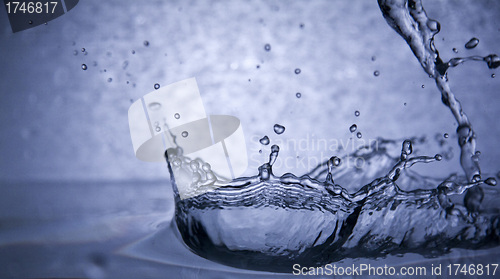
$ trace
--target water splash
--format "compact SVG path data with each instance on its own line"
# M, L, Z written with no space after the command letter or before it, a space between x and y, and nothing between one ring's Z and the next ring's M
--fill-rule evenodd
M434 37L440 30L440 23L428 18L419 0L377 0L383 15L390 26L404 38L428 75L433 78L441 94L443 103L449 108L458 123L457 136L461 154L460 161L466 176L451 175L443 181L424 177L411 172L410 168L416 164L436 163L444 157L440 154L429 156L416 156L412 145L420 139L403 140L399 157L391 156L389 150L394 149L395 141L380 139L376 142L377 148L365 146L343 158L334 156L300 177L290 173L279 176L273 175L273 164L278 160L279 146L272 145L268 162L260 166L256 176L237 178L231 181L220 180L206 163L184 156L180 148L167 150L166 155L174 191L176 204L175 222L184 242L198 255L217 262L241 268L282 272L291 272L293 264L299 263L303 266L318 266L348 258L379 257L390 254L417 253L433 258L456 248L475 249L500 245L500 208L493 206L481 211L485 191L479 185L495 186L497 181L492 177L482 180L475 148L475 133L459 102L451 91L446 71L468 60L479 60L478 56L466 58L456 58L444 63L434 45ZM191 177L192 188L201 194L180 200L175 177ZM365 167L341 168L353 158L364 158ZM491 67L498 67L499 62L496 54L480 58ZM500 193L486 186L492 196L500 197ZM465 194L462 204L452 197ZM413 190L403 190L400 185ZM344 179L350 182L338 184Z

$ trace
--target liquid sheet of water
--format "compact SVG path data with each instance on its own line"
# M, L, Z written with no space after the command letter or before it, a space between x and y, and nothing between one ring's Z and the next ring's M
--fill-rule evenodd
M447 62L442 61L433 41L440 28L439 23L427 17L420 0L378 0L380 8L388 24L405 39L426 73L435 81L443 102L450 110L458 123L457 136L461 152L460 161L465 176L443 174L447 179L440 182L414 173L409 175L408 168L417 163L436 163L444 156L413 156L412 140L403 140L399 157L391 157L388 151L397 145L394 141L378 139L377 148L364 147L348 157L363 157L366 162L363 168L338 169L344 159L334 156L305 175L299 176L289 173L278 177L273 174L272 166L278 160L279 146L273 144L268 163L261 166L255 176L238 178L228 183L216 179L217 175L204 166L205 162L183 156L180 148L167 150L166 155L173 184L176 203L175 221L185 243L198 255L217 262L241 268L283 272L291 272L293 263L305 266L318 266L348 258L378 257L390 254L418 253L430 257L440 256L454 248L476 249L500 245L500 209L490 204L481 206L484 195L484 187L498 197L498 193L489 189L497 183L494 178L482 179L475 147L476 137L470 121L452 92L447 76L447 70L469 60L485 61L488 67L495 68L500 65L499 57L493 54L483 57L454 58ZM193 176L191 198L180 200L174 178L181 173ZM343 177L350 177L349 185L338 185L334 180ZM404 191L398 186L410 184L413 191ZM286 128L278 124L276 133L283 133ZM269 138L263 137L260 143L269 145ZM455 197L465 193L463 202ZM364 186L361 182L367 180L372 181ZM355 132L357 127L352 125L350 131ZM359 189L353 193L345 189Z

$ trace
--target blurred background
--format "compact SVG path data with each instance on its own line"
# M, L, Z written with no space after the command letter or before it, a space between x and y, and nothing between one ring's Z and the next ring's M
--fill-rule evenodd
M454 117L442 103L440 94L433 82L425 73L402 38L387 25L375 1L151 1L86 0L64 15L43 25L13 34L5 11L0 11L0 69L1 73L0 130L0 277L18 277L165 278L165 272L176 278L220 278L281 276L233 269L211 263L192 254L172 234L164 233L168 252L149 258L145 244L139 249L126 249L169 226L174 210L172 193L166 164L142 162L135 158L128 127L127 111L131 103L154 90L154 84L166 85L191 77L196 77L207 114L232 114L240 119L245 135L249 160L247 175L255 175L259 165L267 161L270 147L261 145L258 140L265 135L281 147L279 160L289 158L317 158L303 164L293 159L291 164L276 164L275 173L307 173L320 158L327 159L340 147L347 153L375 138L400 139L425 136L430 142L444 141L451 158L430 166L418 166L421 172L443 178L454 172L460 173ZM454 57L500 53L500 2L492 0L470 1L422 1L429 17L441 22L441 30L434 42L444 61ZM484 63L469 62L449 70L450 84L475 128L482 172L493 176L500 170L499 127L500 77ZM434 155L440 148L416 145L419 154ZM468 50L463 46L473 37L480 39L477 47ZM328 149L312 145L319 139L329 139ZM274 123L286 126L285 132L278 136L273 130ZM357 138L348 128L355 123L363 137ZM293 148L292 141L308 142L301 148ZM422 260L408 255L403 261L409 263ZM468 257L489 254L465 251Z

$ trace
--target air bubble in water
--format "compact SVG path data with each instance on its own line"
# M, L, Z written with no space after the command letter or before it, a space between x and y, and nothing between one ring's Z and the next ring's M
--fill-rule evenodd
M363 133L359 132L356 134L357 138L362 138L362 134Z
M296 95L297 98L301 98L301 93L299 92L297 92Z
M150 42L146 40L143 42L144 46L148 47L150 43L148 43Z
M301 69L299 68L297 68L294 70L295 74L300 74L301 73Z
M470 49L474 48L478 45L479 41L477 38L474 37L472 38L465 44L465 48Z
M491 186L496 186L497 184L497 182L495 178L494 177L491 177L487 178L484 182L487 184Z
M149 104L148 107L151 110L158 110L160 109L162 105L160 103L156 102L153 102Z
M155 91L156 90L160 88L160 84L156 83L154 86Z
M179 113L175 113L174 116L175 119L180 119L180 114Z
M357 130L357 126L358 125L355 124L351 125L349 129L351 133L355 132Z
M355 111L355 113L354 113L356 117L359 117L360 116L360 112L359 111Z
M184 138L188 136L188 132L187 131L183 131L181 134L183 138L184 136Z
M271 49L271 45L269 44L265 44L264 48L266 51L270 51Z
M379 76L380 74L381 73L377 70L376 71L375 70L373 74L375 75L373 76Z
M274 125L274 130L276 134L281 134L285 131L285 127L281 125L277 124Z
M82 70L87 70L87 65L86 64L82 64L81 66Z
M268 145L270 142L269 138L267 137L269 136L265 136L259 140L260 143L264 145Z

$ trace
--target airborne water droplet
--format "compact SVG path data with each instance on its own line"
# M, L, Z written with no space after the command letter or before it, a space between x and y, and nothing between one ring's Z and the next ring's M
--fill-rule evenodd
M180 119L180 114L179 113L175 113L174 116L175 119Z
M358 125L355 124L351 125L349 129L351 133L355 132L357 130L357 126Z
M425 85L423 84L422 83L421 88L425 88Z
M160 103L156 102L153 102L149 104L148 107L151 110L155 111L160 109L162 105Z
M134 50L132 50L131 53L134 54L137 52Z
M87 65L86 64L82 64L81 66L82 70L87 70Z
M299 92L297 92L296 95L297 98L301 98L301 93Z
M449 136L448 132L447 134L446 132L443 136L445 137L443 138L448 138Z
M436 154L434 158L438 161L441 161L442 159L442 155L440 154Z
M146 40L143 42L144 46L148 47L150 43L148 43L150 42Z
M271 49L271 45L269 44L265 44L264 48L266 51L270 51Z
M451 50L455 53L458 53L458 50L455 48L454 48Z
M184 136L184 138L188 136L188 132L187 131L183 131L181 134L183 138Z
M363 133L359 132L356 134L357 138L362 138L362 134Z
M285 127L281 125L277 124L274 125L274 130L276 134L281 134L285 131Z
M264 145L268 145L270 142L269 138L267 137L269 136L265 136L259 140L260 143Z
M161 131L161 127L157 126L156 125L155 130L156 132L160 132Z
M465 44L465 48L470 49L474 48L478 45L479 41L477 38L474 37L472 38Z
M374 76L376 76L376 77L380 75L380 73L377 69L375 72L374 70L374 74L373 72Z
M497 182L495 178L494 177L491 177L487 178L484 182L487 184L491 186L496 186L497 184Z
M491 78L495 78L495 74L493 74L495 73L491 74Z
M32 20L29 20L29 23L30 25L34 23L33 22Z
M82 47L81 52L85 52L86 50L87 49L83 48Z
M371 61L375 61L376 60L376 56L372 56L371 59Z
M295 74L300 74L301 73L301 69L299 68L297 68L294 70Z
M107 82L108 80L108 82L112 82L112 78L108 78Z
M160 88L160 84L156 83L154 86L155 90L159 89Z
M360 112L359 111L355 111L355 115L356 117L360 116Z

